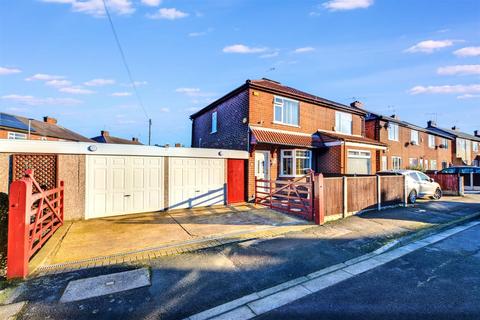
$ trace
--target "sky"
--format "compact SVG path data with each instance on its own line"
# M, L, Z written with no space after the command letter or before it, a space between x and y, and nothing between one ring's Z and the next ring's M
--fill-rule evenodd
M136 88L136 94L123 62L101 0L18 0L3 2L0 12L0 111L39 119L47 115L56 117L61 125L88 137L99 135L100 130L109 130L111 135L127 138L138 137L144 144L148 142L148 118L152 119L152 144L179 143L190 146L191 126L189 115L251 79L266 77L307 92L345 104L359 99L367 110L388 115L397 114L401 119L422 126L430 119L435 119L440 127L458 126L464 132L471 133L480 128L480 0L347 0L301 1L257 0L211 0L197 1L167 0L106 0L110 13Z

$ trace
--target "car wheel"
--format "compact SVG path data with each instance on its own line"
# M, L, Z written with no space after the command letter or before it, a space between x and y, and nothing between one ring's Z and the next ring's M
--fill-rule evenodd
M408 198L408 202L411 204L414 204L416 202L417 198L417 192L414 190L412 190L409 194Z
M437 188L433 196L433 199L438 200L442 197L442 190L439 188Z

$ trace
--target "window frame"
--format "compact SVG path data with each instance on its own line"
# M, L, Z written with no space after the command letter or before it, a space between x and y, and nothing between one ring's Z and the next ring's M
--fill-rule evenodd
M290 126L295 127L299 127L300 125L300 101L283 97L281 96L274 96L273 101L273 123L276 124ZM284 121L284 105L283 101L285 100L297 103L296 114L297 122L296 124L290 123ZM280 107L281 109L281 120L277 120L276 117L276 107ZM281 103L277 103L277 99L281 99L282 101Z
M402 167L402 157L397 156L393 156L391 157L392 159L392 170L400 170ZM395 166L395 160L398 160L398 167Z
M353 133L353 115L350 113L339 111L335 111L335 131L343 134L352 135ZM344 116L348 116L349 118L350 123L349 132L347 132L341 131L342 125L342 117ZM337 120L340 120L339 124L338 122L337 124Z
M389 123L387 131L388 131L388 140L391 141L399 141L399 132L400 128L398 124L396 123ZM391 137L391 133L393 133L393 137ZM395 128L395 130L390 130L393 128Z
M218 115L217 111L213 111L211 115L211 127L210 134L213 134L217 132L218 130Z
M307 169L311 169L312 167L312 151L308 149L281 149L280 152L280 166L279 177L300 177L304 175L305 174L296 174L297 170L297 161L296 163L297 157L297 151L306 152L308 152L309 156L307 157L303 157L299 156L298 158L301 159L308 159L308 168L304 168ZM292 174L284 174L283 162L284 158L292 159ZM287 151L291 151L293 155L286 156L283 154Z
M28 138L27 134L18 132L8 131L7 135L7 139L10 140L27 140Z
M436 140L434 135L428 134L428 147L432 149L434 149L436 145Z
M418 167L419 165L419 159L417 158L409 158L409 166L412 167ZM412 160L413 160L417 163L416 164L412 164Z
M478 153L479 148L478 143L479 142L473 141L472 142L472 151L476 153Z
M448 139L444 138L442 138L441 143L444 147L444 149L448 150L449 146Z
M437 160L430 160L430 170L438 170L438 167Z
M347 152L347 168L348 166L348 160L349 158L356 159L368 159L369 174L373 173L372 172L372 163L373 163L372 159L372 155L371 151L361 150L349 149ZM351 153L353 153L355 152L359 154L351 155ZM367 155L368 153L368 157Z
M416 146L420 145L420 138L419 131L417 130L411 129L410 140L410 142L416 142L412 145L418 145ZM416 139L414 139L414 136L416 136Z

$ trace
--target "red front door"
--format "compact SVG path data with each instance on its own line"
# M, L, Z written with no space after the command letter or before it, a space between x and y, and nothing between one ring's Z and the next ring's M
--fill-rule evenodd
M243 202L245 201L245 160L233 159L227 159L227 203L229 204Z

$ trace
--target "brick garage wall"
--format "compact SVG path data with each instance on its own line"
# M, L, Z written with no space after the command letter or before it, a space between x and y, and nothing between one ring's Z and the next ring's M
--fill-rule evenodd
M316 158L316 166L315 171L322 173L343 173L343 146L334 146L329 148L319 149L315 152L317 153Z
M273 123L274 118L273 107L274 94L254 89L249 89L249 102L250 106L249 117L251 125L283 130L312 134L315 133L318 129L332 131L335 125L335 110L327 107L312 104L301 101L299 103L299 127L285 125ZM353 128L353 134L359 135L363 135L363 116L352 114Z
M8 194L9 187L10 165L10 160L11 154L7 153L0 153L0 193L3 193Z
M65 182L65 203L64 214L65 220L76 220L85 218L85 181L86 175L85 171L86 155L59 155L58 177Z
M212 109L193 119L192 128L192 147L214 148L218 148L240 150L248 150L248 122L243 122L244 117L248 121L248 91L244 90L220 104L216 108ZM211 114L216 111L217 113L217 132L211 135ZM201 146L198 144L201 137Z

